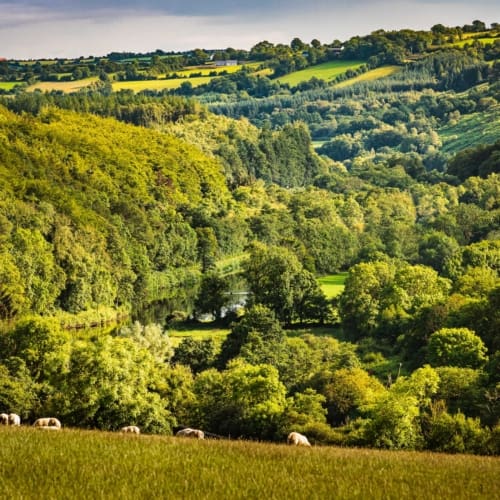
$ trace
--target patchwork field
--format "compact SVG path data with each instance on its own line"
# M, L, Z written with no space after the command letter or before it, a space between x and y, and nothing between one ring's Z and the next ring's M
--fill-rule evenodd
M291 86L295 86L302 82L307 81L314 77L328 82L334 79L348 70L356 70L365 63L362 61L330 61L325 63L303 69L278 78L276 79L282 84L288 84Z
M208 499L366 499L418 498L433 499L494 499L500 490L500 460L495 458L410 452L395 452L327 447L300 448L285 445L241 441L211 440L199 441L165 436L125 435L118 433L64 429L58 432L44 432L22 427L0 429L0 458L2 465L0 473L1 496L10 500L33 499L145 498Z

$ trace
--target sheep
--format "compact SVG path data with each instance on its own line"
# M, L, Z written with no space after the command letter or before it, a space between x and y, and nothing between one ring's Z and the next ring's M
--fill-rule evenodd
M33 425L36 427L40 428L45 427L53 427L57 429L61 429L61 424L59 420L57 418L53 417L47 417L43 418L40 418L35 421Z
M9 425L14 426L20 426L21 422L20 416L14 413L10 413L8 416L8 419Z
M126 433L140 434L140 430L138 426L126 426L121 428L121 432Z
M61 429L60 427L51 425L53 426L45 425L47 426L37 426L38 431L39 430L42 430L57 431Z
M1 413L0 416L0 425L9 425L9 415L5 413Z
M188 437L198 439L204 439L204 432L200 430L196 429L188 428L184 428L186 429L179 430L176 434L176 436L181 437Z
M287 439L287 443L291 445L302 446L311 446L306 436L303 435L297 432L292 432L288 435Z

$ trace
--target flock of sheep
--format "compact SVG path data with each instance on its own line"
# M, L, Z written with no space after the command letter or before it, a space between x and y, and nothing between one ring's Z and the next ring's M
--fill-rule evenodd
M287 443L291 445L302 446L311 446L306 436L294 431L289 434L287 438ZM176 433L176 436L181 437L188 437L198 439L204 439L205 435L203 431L201 430L189 428L184 429L180 430Z
M61 423L57 418L53 417L38 418L34 423L33 426L41 430L57 430L61 429ZM14 413L0 413L0 425L20 426L21 422L20 416ZM287 438L287 443L291 445L304 446L311 446L306 436L303 435L297 432L291 432ZM205 434L202 430L189 428L180 429L175 436L199 439L205 439ZM131 426L126 426L121 428L121 432L125 433L140 434L140 427L133 425Z
M61 429L61 423L57 418L53 417L48 417L46 418L39 418L34 422L33 426L39 429L46 430L57 430ZM0 425L21 426L21 420L20 416L14 413L6 414L8 413L0 413Z

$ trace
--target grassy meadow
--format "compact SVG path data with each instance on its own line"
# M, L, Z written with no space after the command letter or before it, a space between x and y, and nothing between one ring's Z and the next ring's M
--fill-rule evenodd
M295 86L302 82L307 81L314 77L328 82L350 69L355 70L365 63L362 61L330 61L328 62L313 66L300 70L278 78L276 79L282 84L288 84L291 86Z
M229 333L231 329L215 327L212 323L198 323L194 325L187 324L182 326L177 326L167 331L174 347L178 345L184 338L191 337L195 338L197 340L202 340L210 338L217 342L222 342Z
M0 89L2 90L9 91L13 89L15 87L21 84L21 82L6 82L0 81Z
M497 38L490 36L486 36L484 37L468 37L461 40L458 40L448 44L446 44L446 47L453 47L462 48L466 45L470 45L475 42L480 44L484 46L485 45L490 45L494 43Z
M343 291L344 287L345 280L347 276L348 272L343 272L332 275L329 275L318 278L318 281L322 290L325 294L328 299L338 296Z
M0 490L3 498L11 499L112 499L145 498L200 499L388 499L405 498L446 499L494 499L500 490L500 458L408 452L396 452L328 447L297 448L285 445L241 441L193 440L162 436L124 435L118 433L62 429L58 432L46 432L29 428L7 428L0 429L1 448Z

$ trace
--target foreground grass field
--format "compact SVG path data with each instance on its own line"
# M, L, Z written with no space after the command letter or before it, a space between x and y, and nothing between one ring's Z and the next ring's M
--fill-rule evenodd
M328 82L350 69L355 70L365 63L362 61L330 61L325 63L309 67L289 74L276 79L282 84L288 84L291 86L295 86L302 82L307 81L314 77Z
M496 499L500 490L500 459L493 458L409 452L393 452L325 447L302 448L242 441L191 441L187 439L158 436L136 436L90 431L63 430L59 432L45 432L27 428L1 428L0 432L1 448L0 489L3 499L147 499L151 498L180 499L421 499Z

